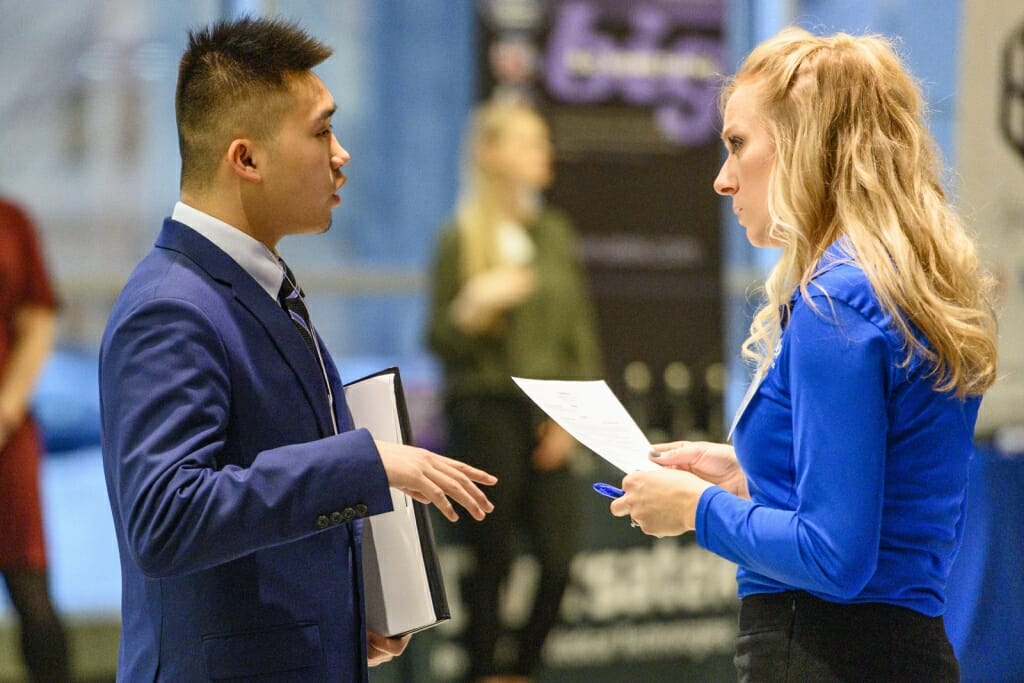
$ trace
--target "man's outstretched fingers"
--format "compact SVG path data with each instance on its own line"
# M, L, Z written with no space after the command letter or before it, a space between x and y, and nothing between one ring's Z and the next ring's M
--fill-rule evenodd
M458 515L443 489L435 482L424 474L424 482L419 492L426 497L429 504L433 504L449 521L454 522L458 521Z
M497 477L484 471L467 464L463 462L442 456L450 463L452 464L470 479L477 483L487 485L494 485L497 481Z
M493 505L486 496L461 469L453 466L450 461L442 461L436 471L438 479L434 481L443 487L442 488L477 519L482 519L489 512L493 510Z

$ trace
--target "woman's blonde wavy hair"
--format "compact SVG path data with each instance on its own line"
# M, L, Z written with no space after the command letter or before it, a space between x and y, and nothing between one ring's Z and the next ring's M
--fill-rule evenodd
M840 34L822 38L792 27L754 48L721 96L722 108L737 86L754 84L765 123L774 140L775 159L768 190L769 236L783 247L781 257L765 283L766 302L754 317L742 354L763 374L781 333L781 316L797 286L805 297L817 263L828 246L842 236L905 341L905 364L917 355L929 363L937 391L954 391L958 397L981 394L996 380L997 326L991 303L992 279L980 264L977 249L940 185L940 160L923 120L923 104L919 87L904 68L890 43L884 37ZM927 345L916 339L914 327L925 335Z

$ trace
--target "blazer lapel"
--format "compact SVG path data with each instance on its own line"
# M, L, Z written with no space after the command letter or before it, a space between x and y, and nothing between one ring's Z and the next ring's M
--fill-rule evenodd
M291 367L315 415L322 435L331 435L333 430L328 399L320 364L313 355L286 311L232 258L196 231L171 219L166 219L155 246L179 252L193 261L213 279L230 286L237 301L253 315L263 327L285 362Z

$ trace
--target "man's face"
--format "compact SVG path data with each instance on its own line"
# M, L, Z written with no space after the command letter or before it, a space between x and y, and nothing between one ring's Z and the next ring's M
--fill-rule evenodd
M768 185L774 162L774 147L770 132L758 113L757 86L749 84L737 86L725 106L722 137L727 149L727 157L714 183L715 192L732 197L732 207L739 223L745 228L749 242L756 247L778 246L769 236L771 221L768 210Z
M332 117L336 108L333 98L320 79L311 73L291 78L289 85L291 104L283 116L276 134L267 146L267 160L262 172L261 195L257 205L261 214L257 220L274 242L286 235L324 232L331 226L331 210L341 202L338 192L347 179L341 170L350 160L349 154L339 143L332 130Z

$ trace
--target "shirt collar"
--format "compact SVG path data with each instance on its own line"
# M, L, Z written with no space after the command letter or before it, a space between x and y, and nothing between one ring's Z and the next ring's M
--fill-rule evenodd
M843 264L851 264L855 263L854 250L852 245L846 236L841 236L828 246L818 261L814 277L818 277L825 272L833 268Z
M846 236L841 236L826 248L816 265L815 271L811 278L812 282L826 272L843 264L856 264L853 247ZM781 327L785 329L788 323L791 308L802 295L798 285L794 290L788 303L779 307Z
M179 201L175 205L171 218L196 231L223 251L256 280L272 299L276 300L284 274L283 268L276 254L265 245L249 235L229 224L184 203Z

